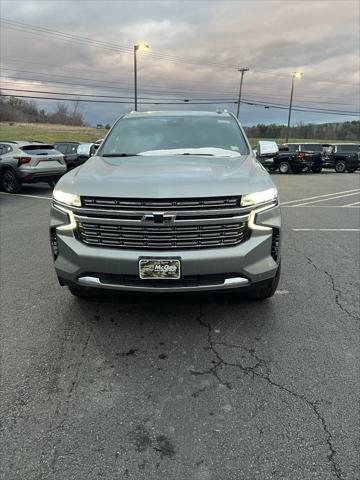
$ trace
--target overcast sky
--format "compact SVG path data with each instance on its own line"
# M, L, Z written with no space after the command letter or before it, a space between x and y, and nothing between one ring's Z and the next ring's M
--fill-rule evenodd
M129 97L133 96L133 45L144 40L152 50L140 54L138 60L139 97L152 97L148 102L178 99L206 99L217 103L205 106L139 105L142 110L175 108L214 109L224 106L233 111L237 107L222 100L234 101L237 96L240 75L236 68L241 66L250 67L244 78L243 101L262 103L270 107L251 105L241 105L241 120L244 125L260 123L287 123L287 109L270 108L273 104L288 105L292 72L299 69L305 73L296 83L294 106L345 112L359 112L359 2L350 0L294 0L210 1L202 0L180 1L173 0L147 1L28 0L24 1L0 0L1 16L7 22L1 24L1 90L6 94L31 95L25 92L5 92L4 88L57 92L81 94L111 95ZM81 103L78 107L89 124L112 123L122 112L134 109L132 104ZM331 113L293 112L293 123L337 121L359 119L358 115L346 116ZM55 108L56 102L42 100L37 103L49 110ZM88 43L82 39L70 39L53 31L92 39ZM74 102L67 102L69 108L74 109Z

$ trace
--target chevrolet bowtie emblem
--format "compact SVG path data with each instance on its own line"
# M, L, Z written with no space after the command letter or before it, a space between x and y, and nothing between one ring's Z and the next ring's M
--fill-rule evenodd
M176 214L160 212L154 212L151 214L147 214L142 217L142 222L149 224L167 224L175 222Z

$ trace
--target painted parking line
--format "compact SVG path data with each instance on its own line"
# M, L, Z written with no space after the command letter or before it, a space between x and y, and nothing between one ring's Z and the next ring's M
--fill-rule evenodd
M39 196L35 195L19 194L13 194L5 192L0 192L1 195L6 195L11 196L15 198L20 197L35 198L37 199L52 200L52 197Z
M295 203L300 203L304 202L308 200L315 200L319 198L326 197L330 197L335 195L339 195L354 192L360 192L360 188L349 190L346 191L336 192L335 192L327 194L319 195L311 197L303 198L280 203L283 206L289 205Z
M315 231L326 232L360 232L360 228L345 228L341 229L337 228L294 228L291 230L298 232L304 231L305 232L311 232Z
M347 207L353 207L360 206L360 200L359 202L351 203L353 204L348 204L343 206L344 208Z
M287 206L290 208L291 206L292 208L304 206L308 205L312 205L318 203L334 200L351 196L358 195L360 191L355 191L357 192L343 194L341 195L334 195L330 197L323 198L315 200L312 200L308 202L291 205Z
M344 205L312 205L296 206L296 208L340 208L348 208L353 209L360 208L360 205L356 205L356 204L352 206ZM284 206L280 205L282 209L283 208L295 208L294 206L290 205L286 205Z

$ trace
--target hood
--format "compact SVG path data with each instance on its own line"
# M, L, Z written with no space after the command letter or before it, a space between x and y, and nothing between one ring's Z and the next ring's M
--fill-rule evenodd
M81 166L69 172L61 178L57 184L57 189L82 196L123 197L132 198L155 198L232 196L264 190L274 186L270 176L261 164L255 160L252 155L232 157L207 157L191 155L164 155L154 156L143 156L107 158L94 156Z

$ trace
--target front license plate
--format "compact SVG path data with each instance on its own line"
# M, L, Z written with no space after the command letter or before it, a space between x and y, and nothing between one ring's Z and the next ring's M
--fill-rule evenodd
M141 279L180 279L180 274L181 266L179 258L168 258L164 259L148 258L143 258L139 260L139 275Z

